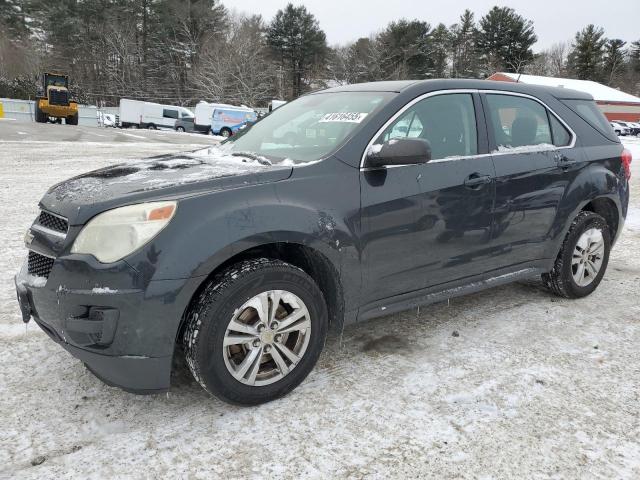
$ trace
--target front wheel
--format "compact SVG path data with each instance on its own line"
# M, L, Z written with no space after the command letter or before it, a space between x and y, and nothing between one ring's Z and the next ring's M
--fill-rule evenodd
M582 211L574 220L566 236L553 268L549 273L543 275L543 279L548 288L555 294L568 298L580 298L591 294L597 287L601 281L607 268L611 246L611 237L607 223L603 217L593 212Z
M220 130L220 135L224 137L225 138L229 138L232 134L231 130L230 129L225 127Z
M176 131L181 132L181 133L185 132L185 128L180 126L178 126L177 128L176 126Z
M36 100L35 107L35 121L38 123L46 123L48 118L47 114L46 114L41 110L39 105L39 101Z
M270 401L285 395L301 383L315 365L325 342L328 324L327 310L322 293L312 278L299 268L278 260L256 259L239 263L213 278L191 307L187 317L183 338L186 361L195 379L209 392L231 404L254 405Z

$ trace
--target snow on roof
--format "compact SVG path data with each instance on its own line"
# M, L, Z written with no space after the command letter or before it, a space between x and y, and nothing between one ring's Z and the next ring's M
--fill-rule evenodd
M593 81L563 78L550 77L512 73L500 72L498 73L515 81L528 84L555 87L560 87L580 91L592 95L596 101L640 103L640 98L621 91Z

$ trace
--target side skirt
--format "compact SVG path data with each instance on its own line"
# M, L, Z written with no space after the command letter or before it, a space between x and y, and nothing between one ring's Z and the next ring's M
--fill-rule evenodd
M465 295L482 291L491 288L527 279L538 277L549 269L537 267L529 267L505 272L493 272L493 276L482 275L447 284L407 293L370 303L361 307L358 313L357 322L391 314Z

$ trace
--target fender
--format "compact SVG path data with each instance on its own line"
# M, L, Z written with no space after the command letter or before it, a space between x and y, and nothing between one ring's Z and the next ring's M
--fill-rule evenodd
M326 189L318 189L316 173L302 173L286 181L252 186L250 196L244 187L181 199L174 219L154 240L137 254L126 261L149 281L183 279L208 276L217 268L235 255L252 248L275 243L292 243L307 246L324 255L342 277L345 299L357 295L361 284L359 234L360 203L357 171L334 159L328 181L341 195L327 195ZM324 168L319 164L314 168Z
M598 199L605 198L610 200L615 204L618 218L618 227L612 241L616 240L621 232L626 214L626 202L624 202L624 195L628 196L628 184L611 170L601 163L592 162L583 167L570 186L566 189L565 194L559 206L555 222L549 234L551 240L545 256L554 262L574 218L590 203Z

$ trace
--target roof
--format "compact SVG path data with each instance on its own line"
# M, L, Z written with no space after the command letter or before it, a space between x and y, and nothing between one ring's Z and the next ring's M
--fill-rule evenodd
M621 91L593 81L563 78L550 77L503 72L499 72L488 78L491 80L497 80L508 81L541 86L566 88L587 93L593 97L595 101L604 102L612 102L640 104L640 98Z
M428 80L384 81L345 85L318 91L313 93L317 94L339 92L402 92L407 91L418 95L432 91L443 90L467 89L476 90L494 90L509 91L530 94L548 94L561 99L571 98L591 100L591 96L584 92L563 88L557 88L505 81L491 81L475 79L432 79Z
M390 92L399 92L409 86L418 82L418 80L400 80L396 81L382 81L352 84L337 86L322 90L322 93L330 92L349 91L367 91Z

